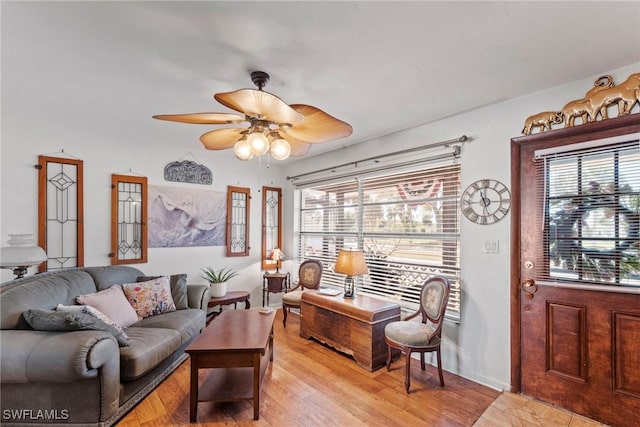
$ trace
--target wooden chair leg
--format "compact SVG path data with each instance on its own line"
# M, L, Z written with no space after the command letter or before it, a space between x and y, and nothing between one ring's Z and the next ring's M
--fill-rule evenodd
M421 351L420 356L421 368L424 372L425 368L425 353L422 353Z
M285 329L286 327L286 323L288 310L289 310L288 306L287 306L283 304L283 325Z
M405 359L406 365L406 370L405 387L407 394L409 394L410 382L410 374L411 356L411 352L407 350Z
M388 356L386 364L387 364L387 371L390 371L390 367L392 358L392 351L391 346L387 345L388 349Z
M441 354L440 349L439 347L436 351L437 355L437 361L439 376L441 386L444 387L443 370L442 372Z

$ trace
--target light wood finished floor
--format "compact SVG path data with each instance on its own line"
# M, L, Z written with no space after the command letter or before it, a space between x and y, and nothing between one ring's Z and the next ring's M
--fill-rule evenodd
M578 427L599 425L588 420L511 393L502 393L445 372L445 388L440 388L436 369L430 365L425 372L421 371L417 360L413 360L411 394L407 395L404 390L404 365L401 360L395 361L390 372L383 368L371 373L362 369L352 359L314 341L302 339L299 335L299 318L295 315L288 316L287 329L282 326L282 311L278 310L275 327L275 344L274 361L266 374L261 395L260 419L254 422L252 405L247 402L213 403L199 403L197 423L189 424L189 360L185 362L153 392L120 421L118 427L193 425L198 426L305 426L480 426L565 426ZM206 370L201 370L201 380L209 374ZM216 327L214 320L209 327Z

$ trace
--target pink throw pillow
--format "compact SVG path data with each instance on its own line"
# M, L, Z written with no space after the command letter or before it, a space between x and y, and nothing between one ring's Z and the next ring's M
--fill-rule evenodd
M101 312L122 328L126 328L139 320L138 316L133 308L129 303L122 290L119 285L114 285L106 289L95 293L75 297L77 303L87 305L95 308Z
M127 284L123 284L123 290L130 304L134 309L139 317L143 318L168 312L176 311L176 306L172 298L169 277L165 276L147 281Z

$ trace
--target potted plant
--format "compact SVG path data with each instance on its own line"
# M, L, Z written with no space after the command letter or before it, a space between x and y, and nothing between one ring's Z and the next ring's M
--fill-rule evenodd
M226 295L227 291L227 281L239 274L236 271L230 268L225 268L216 270L209 266L201 270L203 271L202 277L206 279L210 283L211 297L222 297Z

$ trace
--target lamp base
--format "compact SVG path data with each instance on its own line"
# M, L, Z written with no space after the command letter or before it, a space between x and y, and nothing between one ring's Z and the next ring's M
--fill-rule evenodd
M27 275L28 270L28 267L22 266L17 266L19 267L14 267L12 270L13 274L16 275L15 279L22 278L23 278L26 273Z
M353 276L347 276L345 280L343 295L343 298L347 298L351 299L355 298L355 280Z

